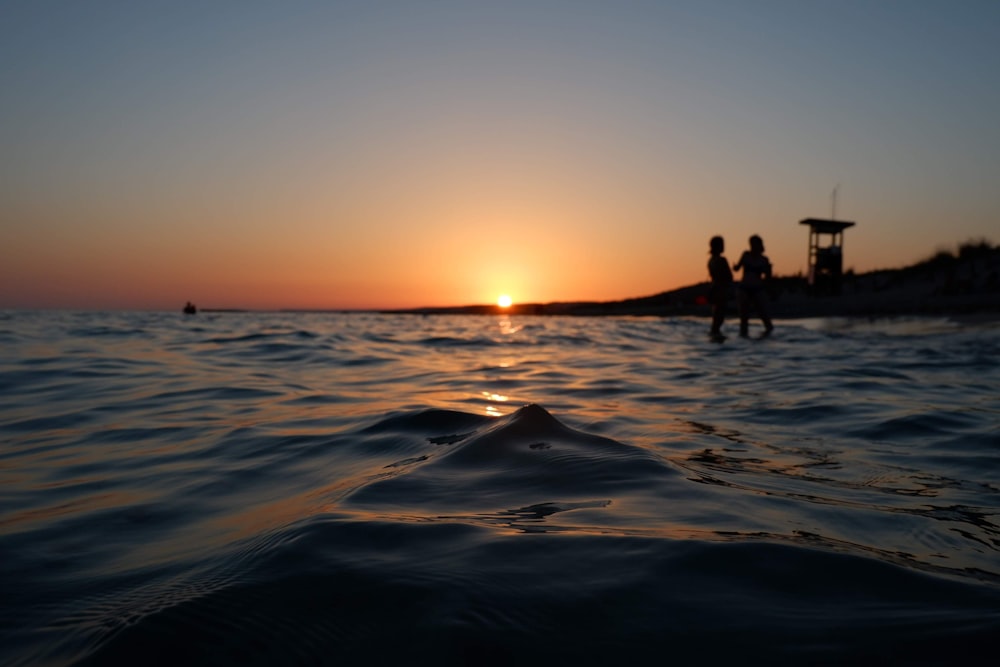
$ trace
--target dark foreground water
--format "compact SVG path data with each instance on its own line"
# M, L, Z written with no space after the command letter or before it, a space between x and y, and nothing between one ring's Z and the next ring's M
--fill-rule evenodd
M931 320L781 322L772 338L708 343L705 320L266 314L55 313L0 313L0 665L645 664L765 663L770 664L947 664L981 652L995 656L1000 632L1000 327Z

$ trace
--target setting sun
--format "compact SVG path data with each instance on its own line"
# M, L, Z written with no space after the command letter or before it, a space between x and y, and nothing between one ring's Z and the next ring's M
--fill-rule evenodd
M512 298L508 295L504 294L499 296L497 302L499 307L504 308L509 308L512 304Z

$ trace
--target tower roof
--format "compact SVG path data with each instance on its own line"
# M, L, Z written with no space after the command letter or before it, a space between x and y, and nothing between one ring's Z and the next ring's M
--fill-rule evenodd
M857 224L854 222L823 219L807 218L800 221L800 224L809 225L814 232L825 233L837 233Z

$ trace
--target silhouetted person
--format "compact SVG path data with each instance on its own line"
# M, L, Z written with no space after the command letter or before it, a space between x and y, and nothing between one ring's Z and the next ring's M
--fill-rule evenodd
M710 333L713 340L720 341L724 339L721 329L725 317L727 304L732 289L733 277L728 261L722 254L724 250L724 239L720 236L715 236L710 239L710 249L711 257L708 263L708 270L712 281L709 296L709 301L712 306L712 323Z
M757 235L752 235L749 240L750 249L743 253L738 263L733 267L735 271L743 270L743 277L739 284L739 298L740 336L746 337L748 333L749 312L752 305L765 327L765 336L774 329L768 313L765 289L767 280L771 279L772 269L770 261L764 254L764 245L762 239Z

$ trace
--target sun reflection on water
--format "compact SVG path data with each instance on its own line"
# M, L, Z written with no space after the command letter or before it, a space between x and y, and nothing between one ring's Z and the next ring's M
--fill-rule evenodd
M509 317L503 317L499 319L498 324L501 335L512 335L518 333L523 327L519 325L514 325Z
M485 409L485 415L493 417L499 417L504 414L494 403L505 403L510 400L508 396L496 393L485 391L481 392L481 394L488 403Z

